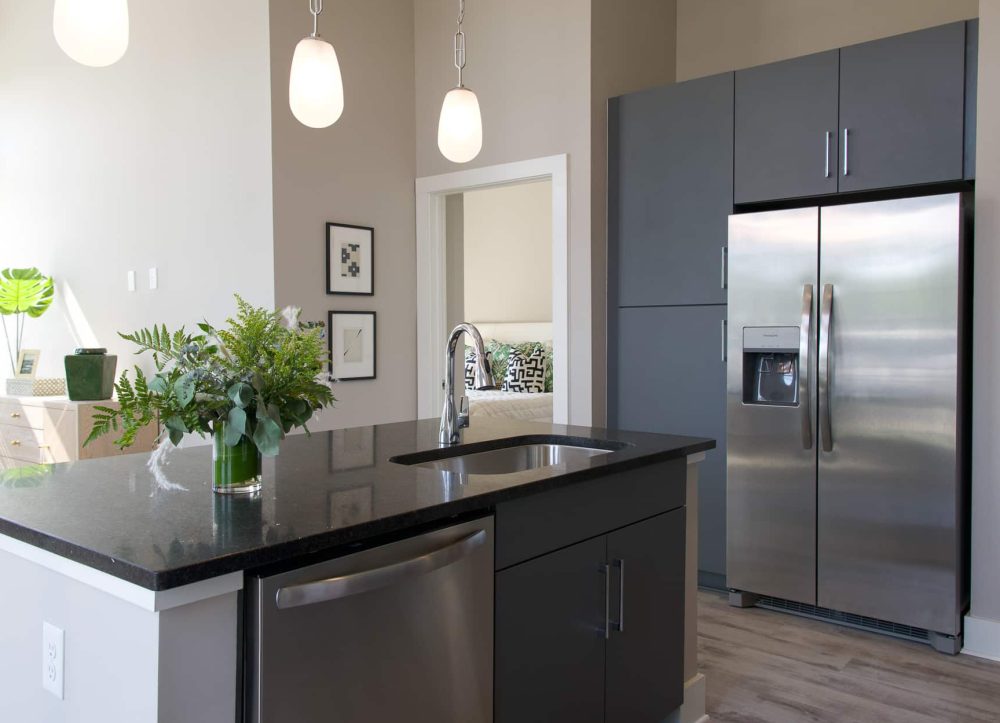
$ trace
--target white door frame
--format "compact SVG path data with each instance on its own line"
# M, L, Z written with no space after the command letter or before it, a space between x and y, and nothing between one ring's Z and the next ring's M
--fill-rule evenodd
M553 365L553 422L563 424L569 421L569 338L568 221L568 162L565 154L460 171L416 179L417 339L417 418L430 418L439 416L444 397L441 384L445 371L444 349L447 340L446 295L446 248L445 201L447 195L475 189L541 179L551 179L552 207L552 293Z

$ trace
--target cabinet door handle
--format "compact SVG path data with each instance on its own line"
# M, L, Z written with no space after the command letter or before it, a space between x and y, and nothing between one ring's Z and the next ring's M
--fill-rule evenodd
M724 245L721 249L720 269L721 267L721 289L727 289L728 283L728 247Z
M843 154L843 175L846 177L849 173L848 157L849 157L848 147L849 141L849 129L845 127L843 130L843 143L844 147Z
M825 134L824 166L824 178L830 178L830 148L831 134L828 130Z
M10 417L13 419L17 419L21 417L20 413L15 411L10 413Z
M15 439L11 441L11 446L16 447L20 447L22 444L21 440Z
M727 333L728 321L724 318L721 322L721 361L726 364L727 361Z
M604 592L605 598L604 630L603 633L606 640L610 638L611 625L610 614L610 564L604 563L601 568L604 576L605 588Z
M619 632L624 632L624 598L625 576L625 563L623 559L615 559L613 562L614 567L618 568L619 572L619 590L618 613L618 619L614 623L614 628Z

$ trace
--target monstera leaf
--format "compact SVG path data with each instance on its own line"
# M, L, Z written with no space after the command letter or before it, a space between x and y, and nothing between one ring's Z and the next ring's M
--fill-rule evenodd
M32 318L40 317L50 306L54 297L54 287L52 279L41 274L37 268L7 269L0 272L0 314L7 315L23 313Z

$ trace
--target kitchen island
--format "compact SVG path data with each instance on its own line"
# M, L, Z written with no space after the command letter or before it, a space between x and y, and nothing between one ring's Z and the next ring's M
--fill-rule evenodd
M17 721L234 721L262 714L247 702L255 688L251 630L244 634L246 620L260 622L245 591L263 579L448 526L484 519L495 534L496 638L493 706L498 720L514 719L523 707L557 709L564 702L551 691L526 690L524 661L542 660L554 651L529 649L538 636L518 636L517 623L528 629L539 621L521 618L523 585L555 578L541 564L559 565L560 555L607 537L603 550L610 555L617 529L655 533L645 557L679 560L683 589L677 610L661 610L659 617L672 622L664 635L679 635L683 671L644 671L666 691L679 691L695 677L693 620L696 463L715 445L711 440L556 425L477 420L464 434L461 448L439 448L437 419L288 437L278 458L265 461L263 492L250 499L212 493L210 448L175 449L155 473L147 467L148 454L23 469L0 480L0 569L7 592L0 599L0 694ZM504 474L450 471L441 457L510 447L556 443L599 450ZM620 560L593 561L603 580L597 587L606 606L590 635L612 641L611 624L624 626L625 563L614 580L621 598L611 616L611 568ZM65 632L55 676L63 698L44 690L39 679L43 622ZM605 704L591 719L620 720L603 689L587 694ZM648 520L673 523L661 550L654 529L638 526ZM550 659L556 677L566 677L567 668ZM631 625L640 625L643 604L638 601ZM630 655L607 644L606 655ZM643 573L630 569L628 578L643 581ZM698 711L685 703L684 718ZM676 594L668 579L662 588Z

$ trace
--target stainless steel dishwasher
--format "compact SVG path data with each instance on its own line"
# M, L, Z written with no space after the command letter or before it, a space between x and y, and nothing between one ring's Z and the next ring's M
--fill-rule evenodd
M493 517L485 517L268 577L253 577L248 580L247 710L253 723L379 723L383 721L409 721L478 723L493 720Z

